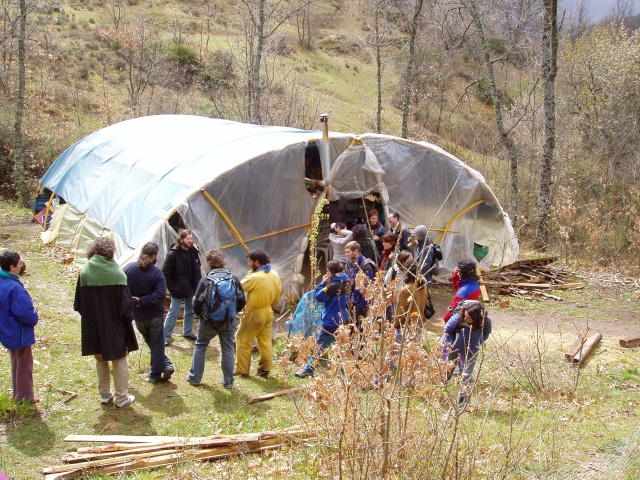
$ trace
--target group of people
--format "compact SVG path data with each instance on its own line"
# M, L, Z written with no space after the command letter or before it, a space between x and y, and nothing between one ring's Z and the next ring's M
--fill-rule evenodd
M362 225L357 225L349 232L343 223L333 223L330 237L335 256L326 266L326 272L321 283L315 289L314 298L325 305L320 328L312 355L296 376L303 378L313 375L316 361L334 341L336 332L340 325L352 323L352 332L362 331L361 322L368 314L368 301L356 285L355 279L358 272L363 273L367 282L372 281L378 269L385 271L384 278L385 285L390 285L396 280L395 290L389 295L392 300L386 310L386 319L394 324L397 343L401 343L405 334L408 340L420 341L424 322L428 315L427 305L431 306L429 289L433 276L439 273L436 247L428 236L428 229L423 225L416 226L413 234L400 222L400 215L395 211L387 218L390 228L387 232L379 222L377 209L369 213L369 230ZM445 325L444 334L442 338L443 360L457 361L463 385L469 386L479 349L491 332L491 319L487 316L483 304L477 301L480 295L480 288L475 263L471 261L461 261L452 273L452 281L456 294L443 318ZM460 402L465 403L469 393L461 393Z
M184 229L167 255L162 270L156 266L160 246L151 242L144 245L137 261L120 268L114 259L116 249L114 241L101 236L92 243L87 255L88 261L80 272L75 291L74 308L81 316L81 354L95 357L100 401L104 406L113 402L118 409L130 405L136 400L128 391L129 375L127 354L139 348L133 323L150 350L150 367L147 378L150 383L167 382L176 370L164 350L169 345L181 305L185 304L183 337L195 341L190 371L186 379L190 385L200 386L204 371L206 347L216 335L220 340L221 354L222 383L225 388L233 388L235 375L250 376L252 341L256 339L260 354L257 375L266 379L272 367L272 333L273 313L282 292L280 276L271 268L269 255L258 248L247 253L247 260L250 270L241 281L228 270L224 255L218 250L209 250L205 256L210 272L201 279L199 252L193 244L193 234ZM18 253L4 250L0 255L0 341L10 352L12 369L13 397L18 402L39 402L34 394L32 346L35 342L34 328L39 319L31 297L18 277L25 264ZM235 286L233 315L224 321L210 321L202 314L204 306L200 295L217 274L227 274ZM172 297L166 319L164 301L168 289ZM200 317L196 336L193 332L193 323L196 312ZM235 313L244 309L244 314L239 328Z
M156 266L160 246L151 242L144 245L137 260L121 269L114 260L115 244L110 238L98 237L91 246L76 285L74 308L81 316L81 355L95 356L100 402L122 408L136 401L128 392L129 373L127 354L139 348L133 323L150 350L149 383L169 381L176 370L164 351L171 341L180 308L184 305L183 337L195 341L190 371L186 379L190 385L200 386L204 373L206 348L217 335L220 341L223 388L232 389L235 375L250 376L252 342L256 340L260 356L256 375L268 378L273 363L272 338L273 311L279 300L282 289L280 277L271 267L268 254L258 248L247 253L247 262L250 270L241 281L229 271L224 255L217 249L205 253L209 274L202 279L200 257L190 231L183 229L165 259L162 270ZM432 244L425 226L417 226L413 235L401 223L396 212L388 218L393 231L384 234L378 229L354 239L344 243L344 261L335 258L327 263L326 273L313 294L325 306L314 352L296 376L303 378L314 374L316 361L333 342L338 326L351 323L355 336L362 332L362 320L367 317L369 304L356 285L357 274L361 272L370 283L380 268L386 271L385 278L398 279L394 307L386 318L394 324L398 343L406 332L419 339L425 316L434 264ZM0 341L11 353L13 395L17 402L38 402L33 389L33 358L31 348L35 342L34 327L38 321L38 314L29 295L18 278L24 263L17 252L3 251L0 255ZM491 321L479 299L480 290L474 262L462 261L451 275L456 293L445 316L443 343L445 359L457 359L463 382L470 382L478 350L491 332ZM233 313L222 320L210 321L204 313L212 305L205 305L204 291L218 288L220 278L229 279L233 286ZM376 248L379 240L382 244L381 263L364 255L364 250ZM166 319L164 302L167 290L172 296ZM192 332L195 314L200 316L197 335ZM335 234L347 238L344 227L338 223ZM238 327L236 313L243 310L244 314ZM371 214L371 226L377 225L377 217Z

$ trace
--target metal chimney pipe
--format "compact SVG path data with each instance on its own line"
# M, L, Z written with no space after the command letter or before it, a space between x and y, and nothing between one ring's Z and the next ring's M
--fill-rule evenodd
M322 125L323 136L322 141L322 147L320 151L322 174L323 172L323 186L327 186L330 185L331 179L330 153L329 134L329 126L328 128L329 114L320 114L320 121Z

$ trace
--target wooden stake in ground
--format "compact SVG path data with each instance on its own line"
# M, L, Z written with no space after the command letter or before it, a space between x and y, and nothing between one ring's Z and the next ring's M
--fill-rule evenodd
M584 362L595 347L602 339L602 334L598 332L587 338L583 336L578 337L574 343L565 355L566 361L580 366Z
M270 400L276 397L280 396L294 393L302 391L308 387L295 387L288 389L282 390L259 396L248 399L247 402L249 404Z

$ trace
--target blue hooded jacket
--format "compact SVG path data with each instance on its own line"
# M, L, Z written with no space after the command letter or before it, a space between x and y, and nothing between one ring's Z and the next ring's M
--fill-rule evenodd
M38 313L34 308L32 299L20 281L12 274L4 270L0 270L0 342L9 350L15 350L35 344L34 326L38 323Z
M334 330L339 325L348 323L348 314L347 309L349 277L344 273L340 273L333 276L330 284L328 285L323 281L316 287L314 296L317 301L324 303L324 311L321 319L322 327L326 327Z

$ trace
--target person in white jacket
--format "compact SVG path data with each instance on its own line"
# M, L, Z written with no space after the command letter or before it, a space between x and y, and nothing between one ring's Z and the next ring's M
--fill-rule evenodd
M331 224L331 233L329 234L329 238L333 251L333 260L337 260L341 262L344 267L349 259L347 257L345 251L346 244L352 240L353 236L352 232L346 229L346 225L341 222Z

